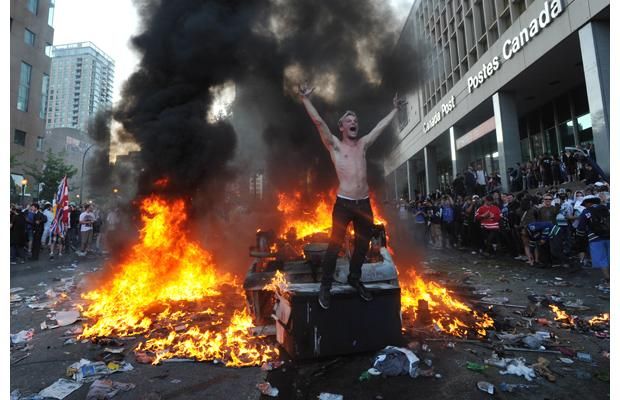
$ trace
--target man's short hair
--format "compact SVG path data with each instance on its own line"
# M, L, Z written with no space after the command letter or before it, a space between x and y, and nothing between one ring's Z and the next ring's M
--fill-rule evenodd
M341 127L342 125L343 120L348 116L352 116L356 118L357 118L357 116L355 112L348 110L347 110L338 121L338 127Z

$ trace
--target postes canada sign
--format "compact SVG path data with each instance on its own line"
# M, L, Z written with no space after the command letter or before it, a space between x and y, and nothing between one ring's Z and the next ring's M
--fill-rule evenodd
M506 61L510 60L514 55L524 48L526 44L542 31L546 27L550 25L563 11L562 0L553 0L551 1L545 1L542 9L537 18L535 18L515 36L506 40L503 44L501 57ZM490 62L483 64L481 70L474 75L467 78L468 93L471 93L481 85L497 71L500 67L499 56L495 56Z

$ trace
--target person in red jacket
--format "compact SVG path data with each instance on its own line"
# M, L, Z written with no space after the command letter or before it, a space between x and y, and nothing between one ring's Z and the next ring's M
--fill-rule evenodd
M501 211L493 202L493 197L489 195L484 198L484 205L479 208L478 209L475 214L475 218L480 224L484 234L485 250L485 255L494 254L497 247L497 241L500 230L499 224L501 216Z

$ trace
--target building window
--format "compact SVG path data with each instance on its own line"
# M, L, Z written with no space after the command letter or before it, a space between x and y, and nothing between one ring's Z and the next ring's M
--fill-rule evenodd
M46 56L51 58L52 56L52 52L53 48L52 44L48 43L46 43L45 48L45 54Z
M42 84L41 91L40 114L39 115L41 119L45 119L47 106L48 93L49 81L49 75L45 74L43 74Z
M24 42L29 45L34 46L35 40L35 33L34 33L28 29L25 29L24 32Z
M15 130L14 135L14 143L23 146L25 146L26 140L26 132L19 130Z
M43 150L43 140L44 138L38 135L36 145L36 150L40 152L44 151Z
M19 87L18 91L17 106L18 110L24 111L24 112L28 111L29 90L30 86L32 66L26 63L22 62L21 64L20 77Z
M53 27L54 16L55 6L55 0L49 0L48 22L49 27Z
M27 5L26 3L27 8L32 14L37 15L39 2L38 0L27 0Z

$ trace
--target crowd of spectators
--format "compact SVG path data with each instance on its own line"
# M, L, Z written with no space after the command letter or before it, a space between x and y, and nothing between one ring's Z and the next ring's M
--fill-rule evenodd
M57 223L59 225L58 229L53 229L54 215L52 204L45 201L32 203L28 206L21 207L16 204L11 204L10 217L10 236L11 264L23 263L27 260L38 260L42 249L47 250L50 260L75 251L78 256L85 256L89 253L102 253L102 233L104 222L103 211L91 203L77 206L74 202L69 204L69 209Z
M580 189L560 188L553 186L534 191L502 192L494 187L490 187L488 178L483 188L482 179L472 191L466 190L464 194L454 187L442 192L438 191L428 196L419 195L410 202L401 199L399 206L401 224L404 219L416 243L435 249L453 248L487 257L509 256L533 267L592 267L601 269L607 283L609 276L609 205L610 199L608 183L599 181L591 185L579 185ZM407 211L407 219L401 216Z

